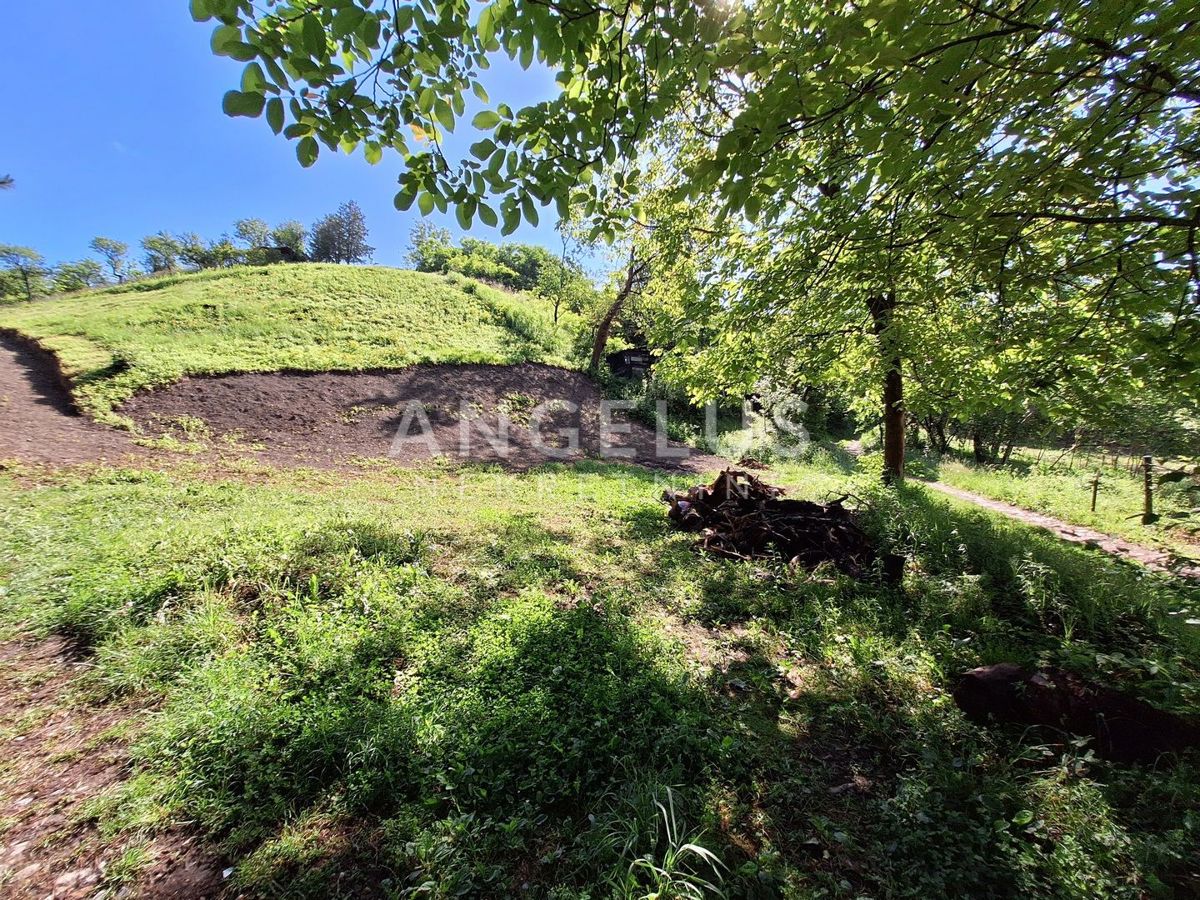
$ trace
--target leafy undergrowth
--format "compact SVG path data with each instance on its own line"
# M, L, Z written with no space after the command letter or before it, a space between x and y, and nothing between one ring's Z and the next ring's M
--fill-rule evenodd
M933 499L917 487L894 494L836 471L791 466L784 474L798 497L848 489L872 503L869 526L882 542L911 556L903 591L822 571L802 576L698 555L691 536L669 530L657 494L681 483L638 470L595 464L513 475L483 468L420 475L381 468L352 481L329 474L262 472L253 484L124 471L0 480L2 620L69 635L94 655L93 692L162 698L134 750L136 773L88 810L114 842L193 821L230 854L234 890L249 896L543 896L558 897L902 895L1138 896L1193 891L1200 885L1200 758L1147 768L1101 764L1082 747L1047 749L1038 735L967 724L946 692L954 673L999 659L1065 665L1179 711L1200 709L1193 591L976 510Z
M174 382L184 375L287 370L321 371L403 367L420 363L511 363L535 361L566 365L575 338L572 324L553 325L550 305L536 298L512 294L462 279L377 267L302 264L227 269L162 277L61 298L17 305L0 310L0 324L35 338L58 355L82 406L103 420L114 421L112 409L139 389Z
M1194 557L1200 557L1200 542L1192 532L1200 522L1195 516L1186 516L1192 503L1175 484L1156 486L1155 507L1161 518L1150 526L1142 524L1144 478L1122 470L1102 469L1095 513L1090 510L1094 471L1060 466L1052 468L1025 464L1006 466L977 465L946 457L940 460L933 467L938 479L950 485L1144 544L1161 547Z

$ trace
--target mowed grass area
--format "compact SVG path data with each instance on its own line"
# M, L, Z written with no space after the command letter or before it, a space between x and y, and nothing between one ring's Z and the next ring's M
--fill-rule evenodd
M0 613L6 628L68 633L93 660L87 686L99 703L139 694L161 702L136 738L131 778L87 809L107 839L130 847L174 822L192 822L231 857L233 888L248 896L639 897L983 896L1168 896L1200 885L1200 760L1194 756L1152 768L1101 763L1080 747L1049 750L1019 728L982 728L966 723L946 691L957 671L998 660L1064 665L1178 711L1200 709L1195 591L913 487L892 493L834 467L787 466L782 475L796 497L850 490L871 505L867 523L881 542L911 558L902 591L824 571L807 574L701 556L665 521L661 475L599 463L514 475L480 467L418 474L380 467L360 476L263 470L247 481L129 471L0 477Z
M947 484L1150 546L1157 546L1194 558L1200 558L1200 515L1188 515L1194 503L1177 484L1155 485L1155 510L1161 518L1150 526L1141 523L1144 499L1142 474L1132 474L1124 470L1099 469L1101 475L1095 513L1091 511L1091 481L1097 470L1065 466L1038 466L1030 459L1018 458L1008 466L980 465L951 457L943 457L930 466L938 479Z
M299 264L231 269L163 277L57 299L25 303L0 309L0 328L10 328L35 338L58 355L82 406L102 420L115 421L112 409L139 389L174 382L184 375L293 369L319 371L401 367L421 363L512 363L533 361L567 365L575 332L568 322L554 326L550 305L540 299L496 290L463 278L376 267Z

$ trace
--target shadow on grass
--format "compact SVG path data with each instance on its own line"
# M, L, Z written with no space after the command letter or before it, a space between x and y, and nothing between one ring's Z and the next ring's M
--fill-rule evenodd
M231 608L206 627L224 639L217 652L191 650L177 639L167 702L138 752L181 809L239 858L235 886L247 896L328 896L419 892L477 896L546 895L554 885L602 896L643 852L665 861L663 841L647 836L659 812L651 805L634 815L620 799L639 786L678 788L686 838L720 839L729 896L832 893L1051 896L1083 882L1100 895L1154 877L1174 888L1194 855L1195 766L1167 777L1148 771L1076 765L1078 754L1047 757L1021 733L971 727L944 694L954 673L981 662L1046 658L1083 668L1115 665L1131 686L1160 703L1194 687L1193 652L1164 614L1187 599L1170 585L1039 532L933 499L918 487L875 497L872 528L885 545L908 552L911 572L902 592L824 572L794 575L698 555L691 536L672 532L656 498L662 476L632 467L582 464L539 471L579 479L580 502L534 513L487 510L482 529L465 537L415 534L354 517L315 529L246 563L220 546L198 547L199 560L166 593L133 577L109 585L103 602L116 611L136 595L172 596L171 616L202 587L222 593ZM672 646L635 617L659 606L686 622L742 625L736 653L697 677ZM155 600L127 627L167 635L174 620L156 625ZM558 516L595 518L585 529L548 527Z
M629 866L625 844L594 824L629 783L684 784L711 759L716 740L706 727L712 699L618 610L600 602L583 602L566 589L584 578L567 553L569 540L522 515L498 519L493 541L477 551L476 564L455 585L431 574L407 537L391 542L374 527L353 527L305 541L259 611L259 638L186 674L140 753L143 763L182 788L189 812L248 862L239 871L237 885L251 895L325 896L366 890L386 877L396 890L430 881L449 894L507 896L527 883L587 886Z

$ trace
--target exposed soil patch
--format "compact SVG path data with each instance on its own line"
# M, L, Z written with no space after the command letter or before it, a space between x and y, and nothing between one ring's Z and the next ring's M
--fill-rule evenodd
M337 467L355 458L389 458L401 464L416 464L439 455L455 460L498 463L517 470L552 461L604 458L657 468L705 471L720 467L721 461L672 442L666 450L657 446L655 431L615 410L605 452L600 391L581 373L544 365L524 364L515 366L427 365L398 371L354 373L270 373L186 378L177 384L133 397L120 410L154 435L205 432L208 437L246 447L271 462Z
M102 426L77 413L54 356L30 341L0 332L0 460L11 459L37 463L71 464L93 461L119 462L139 450L126 435L114 429Z
M116 891L128 888L141 897L212 896L220 889L222 872L217 856L196 837L180 832L166 832L151 840L130 840L143 864L122 870L120 858L127 845L100 837L100 824L84 815L86 805L123 780L130 770L125 732L137 725L148 710L129 705L92 705L73 695L77 676L86 665L60 638L38 642L11 641L0 645L0 700L6 713L0 741L0 882L5 897L70 898L91 896L104 889Z

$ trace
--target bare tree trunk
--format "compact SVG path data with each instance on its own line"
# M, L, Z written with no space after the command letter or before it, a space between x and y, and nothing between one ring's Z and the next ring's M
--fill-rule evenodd
M614 321L631 295L635 292L647 269L648 263L635 261L634 254L631 249L629 264L624 282L616 297L598 326L592 350L589 372L594 375L599 372L600 367Z
M891 328L896 302L895 291L890 291L883 295L868 298L867 302L882 359L886 367L883 389L883 444L884 462L883 481L889 484L904 479L905 434L905 412L903 398L902 360Z
M988 460L987 450L980 430L980 426L974 425L972 432L972 438L973 456L976 463L984 463Z

